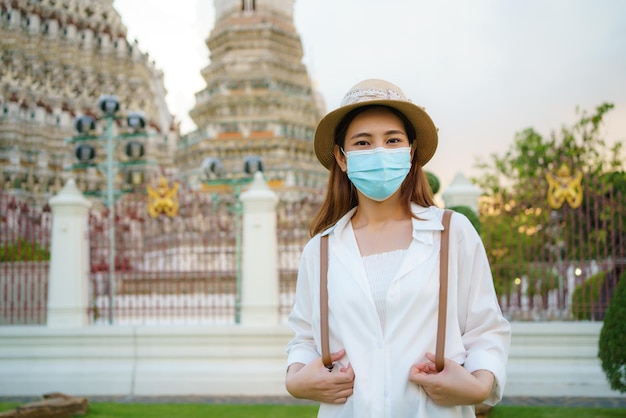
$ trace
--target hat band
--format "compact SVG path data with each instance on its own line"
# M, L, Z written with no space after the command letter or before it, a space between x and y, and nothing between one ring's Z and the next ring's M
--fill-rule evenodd
M371 89L358 89L350 91L349 93L345 95L340 106L344 106L352 104L374 100L396 100L407 101L407 99L401 94L391 89L385 89L387 90L370 88Z

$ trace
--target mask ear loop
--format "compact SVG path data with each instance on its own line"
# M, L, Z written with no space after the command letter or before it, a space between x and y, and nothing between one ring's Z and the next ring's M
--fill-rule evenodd
M350 193L355 195L358 197L356 189L354 185L351 180L350 181L348 177L348 180L350 184L350 189L351 187ZM347 161L348 157L346 153L342 147L340 147L340 150L345 157L346 159L346 171L342 171L347 178Z
M417 143L415 139L414 139L410 142L411 156L411 164L417 163L416 156L417 158Z
M342 172L346 174L347 176L347 163L348 157L346 153L342 147L340 147L340 150L341 152L344 156L346 160L346 168L344 171L342 168ZM352 188L353 186L351 182Z

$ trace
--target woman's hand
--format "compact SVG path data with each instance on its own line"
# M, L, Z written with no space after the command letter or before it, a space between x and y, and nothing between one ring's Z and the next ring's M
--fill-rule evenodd
M305 365L301 363L294 363L287 369L286 386L289 393L296 398L307 399L325 403L342 404L346 402L348 397L352 395L355 375L351 365L347 367L334 367L331 372L323 365L321 357ZM338 352L331 354L331 361L334 363L346 355L344 348Z
M470 374L465 368L454 361L447 358L444 361L444 369L440 372L436 371L434 354L426 353L427 361L413 365L409 373L409 380L421 386L430 398L436 403L443 406L466 405L477 405L487 399L492 390L494 382L494 376L490 371L480 370Z

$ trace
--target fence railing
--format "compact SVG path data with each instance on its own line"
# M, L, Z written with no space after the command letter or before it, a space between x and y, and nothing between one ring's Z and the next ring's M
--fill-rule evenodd
M50 251L50 238L51 216L49 208L30 204L23 198L0 191L0 325L29 325L46 324L47 288Z
M496 287L504 313L513 320L602 320L620 276L626 269L626 201L623 194L595 178L585 178L583 185L584 196L581 206L573 208L566 202L558 208L549 207L546 197L546 191L539 181L535 184L528 184L528 190L483 200L481 210L481 234L490 260Z
M46 323L47 291L49 265L48 261L32 261L28 262L0 262L0 325L41 325Z
M113 318L116 324L235 323L237 303L237 259L241 250L237 240L238 229L235 217L240 217L241 213L235 213L233 196L186 191L181 193L179 213L173 217L161 216L154 218L148 214L145 196L140 193L124 195L117 203L115 209L115 283L111 283L109 275L109 219L105 210L92 210L90 218L91 292L91 317L94 323L108 323ZM109 304L114 301L113 311Z
M123 196L116 204L115 237L115 283L111 283L108 263L109 229L106 209L99 205L92 208L89 221L90 259L89 315L94 324L108 324L113 317L116 324L233 324L237 322L241 255L236 218L235 201L233 195L189 191L180 194L180 210L178 216L152 218L147 214L145 196L140 193ZM481 207L480 232L491 262L494 281L503 312L512 320L602 320L620 275L626 268L626 205L620 193L607 192L593 186L586 188L585 203L575 210L565 205L558 209L550 209L540 200L521 204L493 199L484 201ZM0 192L0 324L44 324L46 320L47 285L49 264L51 217L48 209L30 205L13 196ZM321 196L312 194L300 199L282 199L277 206L277 228L279 283L279 317L284 321L292 308L300 254L308 239L308 224L319 204Z
M154 219L147 214L145 197L141 194L125 195L115 205L115 284L109 283L109 219L105 208L93 209L90 218L91 290L90 315L94 323L106 323L113 317L115 323L149 324L156 323L220 324L237 322L238 315L241 266L241 244L236 235L243 233L240 229L242 215L237 209L237 202L232 194L185 190L180 193L179 214L171 218L163 216ZM317 207L319 196L312 193L298 200L286 199L279 201L277 208L277 227L280 317L285 319L292 306L300 254L308 239L308 223ZM115 302L113 313L109 304L112 298ZM111 298L110 290L115 289L115 295Z

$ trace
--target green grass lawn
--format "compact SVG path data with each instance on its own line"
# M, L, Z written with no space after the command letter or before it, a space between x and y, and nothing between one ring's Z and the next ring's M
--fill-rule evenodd
M317 406L305 405L238 405L216 404L136 404L114 403L90 403L86 417L91 418L233 418L314 418L317 412ZM498 406L491 411L489 418L626 418L626 410L610 408L546 407ZM20 404L19 403L0 403L0 412L11 410Z

